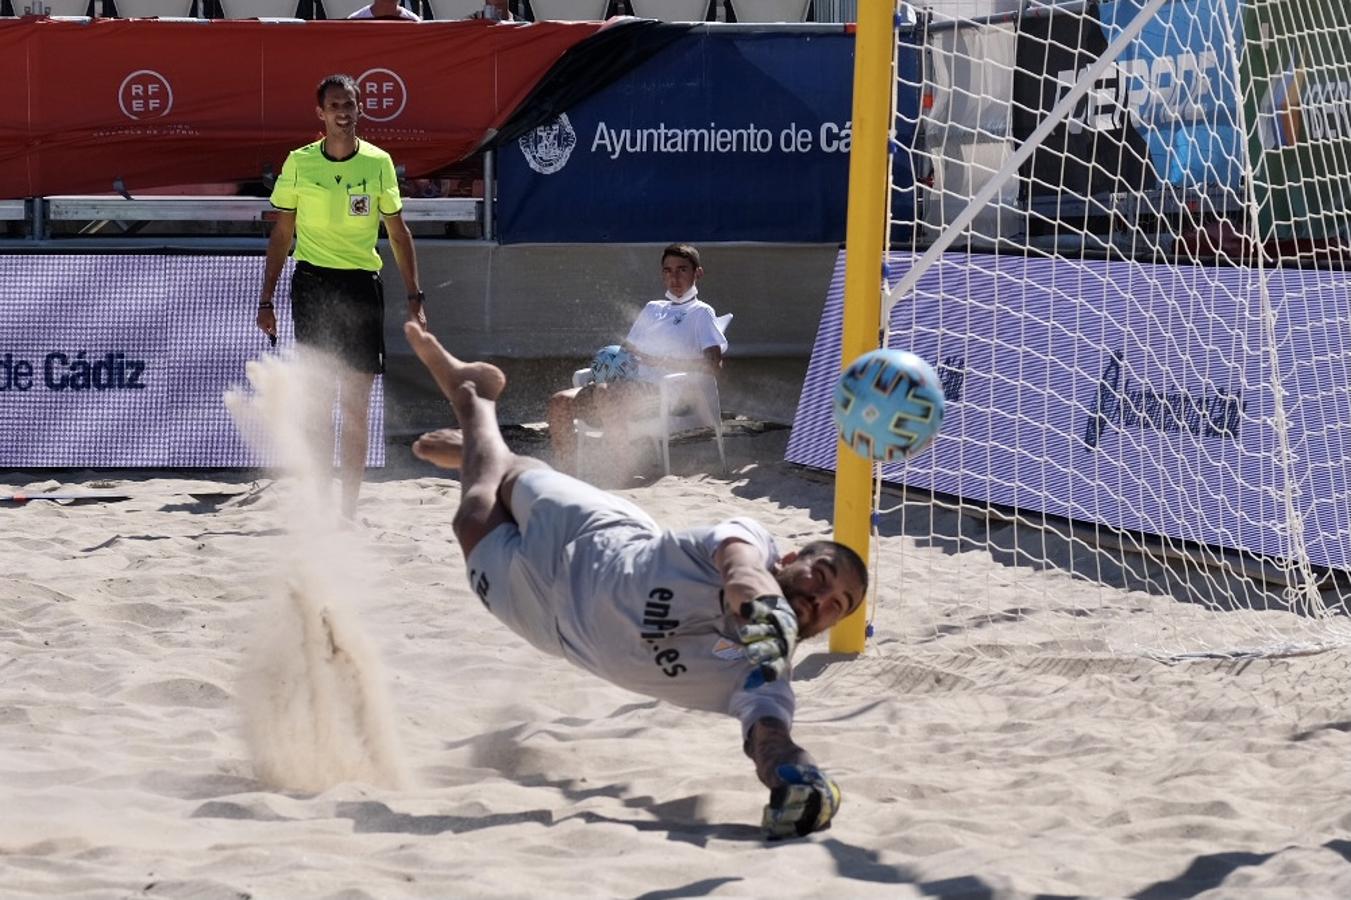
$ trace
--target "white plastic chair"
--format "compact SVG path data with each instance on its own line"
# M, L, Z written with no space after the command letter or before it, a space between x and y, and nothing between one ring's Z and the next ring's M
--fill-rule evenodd
M803 22L806 18L810 0L733 0L732 5L738 23Z
M192 0L114 0L118 17L123 18L182 17L187 17L191 15Z
M21 16L25 14L76 17L82 17L87 15L89 8L89 0L12 0L11 4L16 15ZM101 4L96 8L95 13L101 11Z
M428 0L434 19L439 21L467 19L482 11L485 5L483 0Z
M345 19L358 10L370 4L370 0L321 0L325 17L329 19Z
M227 19L275 18L295 18L298 10L298 0L220 0L223 16Z
M532 0L531 6L536 20L565 21L604 21L609 0Z
M629 0L629 7L635 17L655 19L667 22L702 22L706 20L709 6L708 0Z
M669 445L672 435L697 428L710 427L713 431L722 470L727 472L719 391L716 377L706 372L668 373L659 380L658 411L652 416L630 420L627 427L629 438L651 440L660 455L665 475L671 473ZM586 442L605 439L602 427L576 418L574 424L577 442L576 458L580 467ZM581 387L594 380L590 367L574 371L573 387ZM720 331L724 333L734 316L730 313L715 318Z

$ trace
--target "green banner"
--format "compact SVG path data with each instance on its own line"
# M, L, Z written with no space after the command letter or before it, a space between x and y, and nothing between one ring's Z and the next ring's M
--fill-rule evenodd
M1250 153L1262 241L1351 239L1351 4L1326 0L1258 0L1246 8L1243 62Z

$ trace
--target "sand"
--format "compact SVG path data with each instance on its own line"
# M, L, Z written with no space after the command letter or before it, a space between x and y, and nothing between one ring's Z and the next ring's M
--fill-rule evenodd
M873 642L861 660L832 656L821 638L798 650L796 736L841 783L845 803L831 831L769 846L756 827L766 795L741 752L735 720L677 709L624 691L533 651L497 624L472 595L450 526L459 484L418 461L396 440L389 468L371 474L353 530L296 518L300 487L266 472L12 472L0 477L8 487L120 490L131 499L0 507L0 897L700 897L1351 896L1348 657L1337 651L1284 659L1167 664L1046 633L1051 606L1087 607L1063 573L1016 568L986 553L941 551L896 532L880 538L881 568L908 554L922 556L928 607L945 603L956 642L918 625L900 577L886 574ZM708 474L706 451L676 448L678 475L636 482L622 491L672 528L737 514L757 517L787 546L830 533L831 482L780 462L786 432L742 423L728 439L733 471ZM303 636L296 590L328 611L320 629ZM971 608L1023 610L984 630ZM1118 599L1148 618L1152 604L1124 591Z

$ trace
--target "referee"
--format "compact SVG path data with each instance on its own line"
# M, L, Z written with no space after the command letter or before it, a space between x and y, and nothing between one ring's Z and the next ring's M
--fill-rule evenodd
M324 394L317 398L315 428L322 472L331 466L333 439L331 412L335 395L341 402L340 465L343 515L350 519L355 513L367 455L369 398L375 375L384 373L382 260L376 248L382 216L408 298L407 319L426 327L413 238L401 214L402 203L393 162L388 153L356 136L360 111L358 85L349 75L334 73L318 84L316 112L324 127L324 138L289 153L270 198L277 212L269 243L257 318L259 328L276 340L274 292L294 238L296 264L290 289L296 343L320 353L336 374L324 383Z

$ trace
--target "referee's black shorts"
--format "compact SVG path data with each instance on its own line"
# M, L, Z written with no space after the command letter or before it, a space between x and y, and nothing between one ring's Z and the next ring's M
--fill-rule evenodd
M385 366L383 285L378 272L356 269L332 269L298 261L294 269L291 288L292 315L297 343L328 352L355 371L383 375Z

